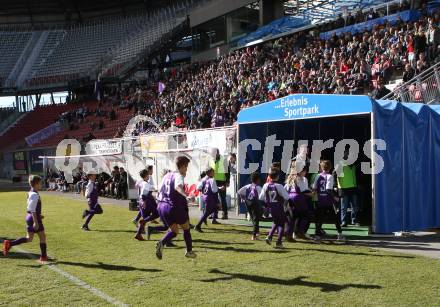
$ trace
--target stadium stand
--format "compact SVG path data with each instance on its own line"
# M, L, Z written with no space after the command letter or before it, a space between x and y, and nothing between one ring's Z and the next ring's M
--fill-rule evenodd
M10 31L0 31L0 54L2 55L0 58L0 81L5 82L14 68L32 36L32 32Z
M5 108L0 108L0 136L4 134L9 125L13 123L20 115L20 113L15 110L16 109L11 107L7 107Z
M403 102L417 102L430 104L440 101L440 90L439 86L440 76L440 57L435 60L436 64L419 74L415 75L416 70L415 70L409 65L406 66L403 78L403 83L397 85L389 94L385 95L382 99L386 99L395 100Z
M47 38L44 45L38 55L30 70L28 76L27 74L26 78L30 84L31 80L37 76L39 72L39 68L44 67L57 48L61 43L66 35L67 35L67 31L63 30L53 30L49 32ZM19 86L21 85L18 81L17 84Z
M5 134L8 130L15 126L14 124L20 120L20 118L24 116L24 114L16 111L14 109L14 113L5 118L0 121L0 137Z
M368 18L368 27L364 24L361 32L347 32L341 23L331 21L318 27L332 32L327 36L319 36L320 32L307 30L281 37L252 46L236 50L225 56L213 61L188 64L161 71L144 87L131 85L121 88L114 87L106 88L103 102L89 101L86 105L88 111L87 120L80 120L75 116L62 131L38 143L33 147L53 147L66 136L84 141L91 137L98 138L122 137L127 121L134 115L145 114L154 119L162 129L190 129L216 127L233 124L240 109L295 93L356 94L368 94L378 99L385 97L391 92L384 85L391 80L399 80L403 78L408 81L439 60L437 49L440 41L431 39L433 31L440 31L437 26L440 21L438 10L432 10L428 18L424 12L405 11L397 14L413 16L403 22L401 18L384 18L378 15L367 17L358 16L350 25L362 23ZM151 45L155 38L168 31L180 21L171 20L182 7L176 6L176 11L160 12L164 18L155 19L123 41L118 47L107 52L110 59L105 67L108 74L117 74L123 64L135 58L141 51ZM71 58L65 66L54 63L49 48L43 47L36 62L55 67L60 67L64 73L79 73L79 70L69 70ZM63 42L80 40L81 35L76 33L77 38L60 41L60 37L74 35L68 33L46 39L65 51L65 57L80 57L80 53L75 53L75 44L62 47ZM79 108L78 104L55 112L56 106L46 107L53 116L46 123L62 118L58 115L67 111L72 112ZM125 135L156 132L155 128L147 123L141 123ZM412 99L419 102L423 96L423 89L433 88L427 83L422 87L408 86L413 93ZM81 27L89 44L96 38L90 29ZM22 120L16 125L28 135L40 129L21 129ZM164 86L163 92L158 90L158 83ZM46 57L52 61L50 65L46 62ZM151 30L150 35L146 35L147 28ZM52 69L48 75L57 73ZM117 114L114 119L109 113ZM157 30L151 25L159 25ZM81 49L87 49L84 44Z
M106 52L128 36L128 34L136 31L149 18L145 15L142 15L101 21L95 24L88 24L76 27L66 32L63 38L58 43L56 38L47 43L54 44L51 51L50 45L45 49L51 55L45 57L43 52L41 60L34 65L33 69L33 74L27 79L27 85L34 86L49 83L62 83L89 72L89 69L95 65Z
M107 62L101 63L100 71L104 76L117 75L123 65L129 63L142 53L147 53L155 42L181 24L186 20L186 15L189 9L181 3L171 9L168 8L160 11L146 23L145 23L140 31L131 34L127 39L123 41L115 48L110 51L106 56Z
M0 108L0 122L2 122L4 121L13 114L15 113L15 109L11 107L9 108Z
M428 47L424 44L430 24L435 25L440 21L438 15L428 19L423 17L419 20L407 23L398 21L393 25L378 18L377 23L371 22L373 29L354 35L345 33L339 37L333 35L327 41L303 32L284 37L255 46L238 50L216 61L205 63L182 69L178 74L167 78L167 89L165 93L159 97L159 105L171 105L174 113L183 112L186 127L193 127L193 112L197 113L203 107L207 108L210 116L214 116L217 107L226 122L233 120L239 109L275 99L293 93L360 94L370 94L376 98L380 98L386 95L388 90L382 86L392 78L401 78L404 66L409 63L417 70L417 63L422 63L418 70L420 72L429 63L438 61L432 52L427 59Z
M36 88L49 85L67 84L68 81L91 75L96 75L104 71L115 71L115 67L119 67L123 64L131 61L141 53L149 50L153 44L186 20L188 10L204 1L181 0L154 12L142 12L125 16L114 16L85 22L79 25L60 27L54 29L19 31L10 30L0 32L1 44L0 54L8 55L0 59L0 81L9 87L30 88Z
M74 110L79 107L75 104L58 104L56 105L52 105L37 107L32 111L25 114L7 130L5 134L0 136L0 144L2 144L2 149L6 150L8 148L25 144L24 138L44 128L58 119L60 114L67 111Z
M108 113L112 107L117 110L118 120L110 120L108 116L91 116L75 130L61 132L35 146L55 146L65 134L81 140L90 132L97 138L108 138L122 135L114 132L124 128L131 116L144 113L154 119L164 130L172 127L184 129L207 128L233 124L240 109L278 98L293 93L310 93L369 94L379 99L389 92L383 85L392 78L401 78L405 65L412 65L409 60L414 31L419 35L437 20L423 17L407 24L400 22L392 24L379 22L373 25L371 30L355 35L343 33L339 38L333 35L327 40L299 33L259 45L238 50L218 60L204 63L197 63L171 70L161 77L167 88L160 95L155 87L142 88L128 87L122 92L111 92L102 104L103 113ZM428 52L428 48L416 50L419 60L414 61L414 70L418 71L417 64L422 60L432 63L437 60L433 53L427 60L423 54ZM155 131L153 127L141 122L132 133L133 135ZM98 124L102 119L104 128L91 128L90 123Z
M84 142L90 139L100 139L117 137L123 135L121 129L124 129L128 121L134 114L128 109L124 109L116 108L117 112L115 119L111 118L110 114L113 107L96 101L91 101L84 105L88 110L87 114L85 117L74 115L74 111L68 120L66 120L64 124L65 128L64 130L46 139L39 143L34 145L34 147L52 147L57 145L59 141L65 138L72 138L82 142Z

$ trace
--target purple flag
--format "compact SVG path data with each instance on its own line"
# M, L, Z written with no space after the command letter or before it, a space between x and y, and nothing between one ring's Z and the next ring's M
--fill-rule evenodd
M162 93L165 89L166 87L164 83L160 82L158 84L158 90L159 94L163 94Z

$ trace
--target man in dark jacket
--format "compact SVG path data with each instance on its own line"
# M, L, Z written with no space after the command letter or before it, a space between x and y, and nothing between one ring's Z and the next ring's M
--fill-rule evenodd
M205 107L202 112L202 114L200 114L197 120L199 128L210 128L211 126L211 117L208 112L208 109Z
M117 198L127 199L128 197L128 175L126 171L125 171L123 167L120 167L119 169L120 175L120 179L118 187L118 193Z
M115 197L117 197L117 193L118 187L120 180L120 176L119 167L115 165L111 174L111 178L109 180L105 181L106 186L107 184L108 192L108 196ZM115 191L116 189L116 193Z
M423 31L419 30L417 34L414 37L414 50L417 56L422 53L425 53L427 46L427 39L425 34Z
M379 82L378 86L372 93L372 98L376 99L380 99L382 98L391 92L390 90L386 88L382 82Z

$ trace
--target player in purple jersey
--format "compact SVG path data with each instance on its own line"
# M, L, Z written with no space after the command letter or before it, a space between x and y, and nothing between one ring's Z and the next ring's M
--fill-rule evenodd
M315 211L315 220L316 228L315 232L317 241L319 240L323 233L322 229L322 225L324 217L328 216L333 219L338 233L337 238L339 240L343 240L345 239L342 233L342 229L340 224L340 220L337 215L337 209L335 205L339 200L334 191L334 177L330 172L332 168L331 162L327 160L323 160L320 164L322 172L316 177L312 187L317 194L318 198L317 205Z
M219 201L218 188L215 180L213 179L214 175L214 169L210 167L205 171L205 175L206 174L198 184L197 188L202 194L201 196L205 205L205 209L204 213L198 223L194 228L197 232L203 232L201 227L202 223L207 224L207 220L210 215L214 213L214 217L212 221L213 224L217 224L215 217L218 210L219 205Z
M95 173L89 172L87 176L89 180L86 188L85 195L88 202L89 210L84 210L82 217L87 218L85 222L82 227L83 230L88 231L90 230L88 226L90 222L95 214L102 214L103 212L102 208L98 202L98 198L99 194L95 181L97 177Z
M284 232L284 226L286 222L286 216L285 209L289 196L283 186L277 182L279 179L279 169L272 167L269 173L270 181L265 183L259 196L259 199L265 202L266 206L270 208L271 214L273 219L273 223L272 228L269 233L266 239L266 243L270 245L272 241L272 238L276 230L278 233L278 238L276 248L283 248L282 239Z
M260 234L259 231L259 222L261 218L263 211L261 203L259 196L261 192L261 185L260 187L261 180L260 175L255 172L251 174L251 183L240 188L237 193L241 200L243 200L245 203L253 225L253 232L251 240L257 240Z
M307 236L307 232L309 225L309 201L313 195L309 187L308 181L306 177L307 173L307 167L297 166L298 162L294 161L289 175L286 181L285 188L289 195L289 208L287 216L288 220L286 234L288 240L292 240L296 238L305 239L311 239ZM297 169L301 169L303 169L298 173Z
M153 167L154 166L150 165L148 166L147 166L146 170L148 174L148 179L147 181L150 186L153 187L153 191L155 191L153 177ZM137 226L138 226L138 223L142 216L141 217L141 212L139 209L137 216L131 221ZM141 181L140 179L137 183L136 181L136 187L139 188L139 185L143 183L145 181L141 176Z
M169 228L164 221L161 220L163 224L164 225L159 225L155 226L149 225L146 227L146 232L147 240L150 240L150 238L153 233L166 231ZM170 241L166 243L166 247L176 247L176 245L171 241ZM166 169L165 168L162 172L162 179L167 173L171 172L170 170ZM151 220L150 223L153 224L157 224L160 223L155 220ZM152 182L151 178L151 174L148 181L148 183Z
M27 205L27 214L26 218L27 232L27 237L22 237L12 241L6 239L3 243L3 252L4 256L7 256L11 247L25 243L32 242L34 235L37 234L39 238L40 242L40 248L41 252L40 261L43 265L47 260L47 250L45 230L43 224L42 205L40 196L38 192L42 186L42 178L38 176L30 175L29 178L29 183L31 188L28 194Z
M195 258L196 254L192 250L192 240L190 230L187 197L184 188L184 178L186 175L190 159L184 156L179 156L176 160L177 171L167 173L163 178L158 197L158 209L160 217L165 224L169 226L169 230L161 240L157 242L156 249L156 255L158 259L162 259L163 251L164 246L178 234L179 225L183 230L183 234L187 250L185 256L189 258Z
M155 199L153 195L154 187L150 183L149 178L150 176L149 171L144 169L140 171L140 175L142 179L142 182L138 182L139 194L139 198L138 203L139 211L141 215L141 220L139 221L138 230L135 239L141 241L145 240L142 235L143 232L145 232L145 225L148 223L153 221L159 217L159 214L157 210L157 204ZM153 228L157 231L163 231L169 228L165 226L156 226ZM149 240L152 231L151 226L147 232L147 236Z

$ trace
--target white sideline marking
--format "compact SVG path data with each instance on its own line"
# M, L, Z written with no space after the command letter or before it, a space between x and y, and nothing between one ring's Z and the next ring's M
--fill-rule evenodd
M54 264L47 263L45 267L63 276L70 281L76 285L87 290L92 293L96 296L101 298L111 304L122 307L128 307L128 305L117 300L111 297L105 293L98 289L93 287L80 279L74 276L59 268ZM14 249L26 255L30 259L34 260L38 259L25 250L17 246L14 246Z

